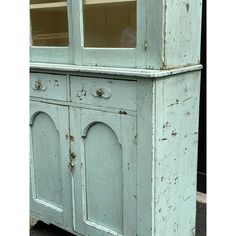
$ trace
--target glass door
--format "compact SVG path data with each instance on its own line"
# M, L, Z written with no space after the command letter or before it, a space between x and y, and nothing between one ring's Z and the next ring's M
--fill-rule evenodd
M30 7L31 29L31 60L39 62L61 62L68 63L68 54L69 40L68 25L67 0L30 0Z
M136 1L134 0L84 0L83 16L84 22L84 47L119 48L136 48L136 17L137 19L136 10Z
M145 33L146 24L145 17L145 4L138 0L81 0L78 6L80 9L79 21L80 33L79 40L80 48L80 57L78 57L77 64L96 66L132 67L141 66L138 64L144 63L145 47L144 48L146 34ZM139 50L139 59L136 55Z

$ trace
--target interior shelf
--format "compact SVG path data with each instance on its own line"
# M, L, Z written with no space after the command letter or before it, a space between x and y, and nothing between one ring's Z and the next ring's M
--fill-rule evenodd
M30 9L42 9L57 8L62 8L67 6L67 2L57 2L53 3L49 3L35 4L30 4Z
M68 32L63 32L61 33L52 33L48 34L50 33L46 34L47 33L41 34L35 34L34 39L37 40L48 40L59 39L63 39L68 38Z

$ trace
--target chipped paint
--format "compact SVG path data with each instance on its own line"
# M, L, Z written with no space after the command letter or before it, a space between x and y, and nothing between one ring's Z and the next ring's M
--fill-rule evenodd
M190 5L188 4L190 3L186 3L186 6L185 4L187 12L189 12Z

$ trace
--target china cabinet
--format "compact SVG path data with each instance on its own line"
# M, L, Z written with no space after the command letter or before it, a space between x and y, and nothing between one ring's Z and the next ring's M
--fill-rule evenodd
M164 0L31 0L30 5L30 22L31 34L30 57L30 132L31 205L30 209L31 225L35 224L38 220L58 226L78 236L191 236L195 234L197 155L200 77L202 67L199 60L200 56L201 0L176 1Z

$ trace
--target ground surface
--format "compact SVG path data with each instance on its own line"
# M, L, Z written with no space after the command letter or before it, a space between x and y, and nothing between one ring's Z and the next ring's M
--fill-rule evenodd
M30 230L30 236L73 236L73 234L67 232L55 226L51 225L47 225L41 222L39 222L35 228ZM198 203L197 206L197 227L196 236L206 236L206 204Z

